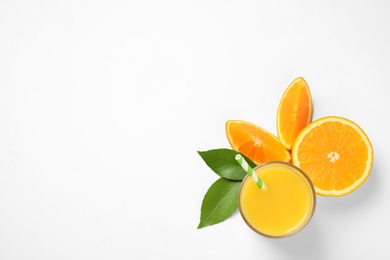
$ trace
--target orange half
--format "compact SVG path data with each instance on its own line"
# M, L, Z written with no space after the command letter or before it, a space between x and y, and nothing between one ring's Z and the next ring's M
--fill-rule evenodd
M277 160L282 161L290 162L291 158L290 154L273 134L256 125L243 121L235 120L231 120L226 122L226 134L230 144L233 149L242 153L252 160L254 163L259 164L269 161Z
M317 194L325 196L340 196L348 194L355 190L362 185L369 175L372 167L374 154L370 140L361 128L355 123L345 118L333 116L328 116L314 121L304 128L295 140L292 150L292 160L295 165L299 167L311 178Z
M297 137L301 130L311 122L312 118L312 100L309 88L307 83L302 77L298 77L288 86L283 95L279 104L277 115L277 129L278 137L280 141L284 146L287 150L291 150L296 137Z

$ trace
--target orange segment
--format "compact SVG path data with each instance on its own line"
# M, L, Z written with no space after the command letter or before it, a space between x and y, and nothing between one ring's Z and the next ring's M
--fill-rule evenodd
M312 100L309 88L307 83L303 78L299 77L292 82L287 88L284 93L279 104L277 115L277 131L279 139L286 149L291 150L294 141L297 136L303 128L311 122L312 118Z
M252 160L255 164L260 164L264 162L276 160L289 162L291 158L290 154L275 136L262 128L247 122L236 120L232 120L226 122L226 134L229 142L232 148L242 153Z
M366 180L370 173L373 162L373 149L369 139L362 129L356 123L344 118L333 116L329 116L314 121L302 130L295 140L292 150L292 160L294 164L302 169L311 178L317 194L325 196L341 196L350 193L356 189Z

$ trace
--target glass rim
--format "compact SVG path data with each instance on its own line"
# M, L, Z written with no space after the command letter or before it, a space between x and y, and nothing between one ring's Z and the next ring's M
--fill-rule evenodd
M242 181L240 185L238 197L238 206L240 214L243 219L248 226L255 232L265 237L272 238L282 238L291 236L299 232L309 223L313 216L316 208L316 195L315 188L312 182L308 176L303 170L291 163L283 161L279 161L275 160L276 161L271 161L265 162L254 167L253 169L254 173L258 168L261 168L270 164L283 164L296 170L306 179L312 192L312 196L313 200L312 204L311 211L306 218L304 223L298 228L292 232L285 235L276 236L267 234L260 231L254 228L248 221L243 213L241 206L241 193L245 182L248 177L251 178L247 174Z

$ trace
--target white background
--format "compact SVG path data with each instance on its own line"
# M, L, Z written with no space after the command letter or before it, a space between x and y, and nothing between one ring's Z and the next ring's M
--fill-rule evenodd
M174 1L21 1L1 0L0 5L0 259L296 259L388 259L390 255L388 239L390 213L389 106L390 90L390 1L374 1ZM306 79L312 92L314 107L314 119L328 115L346 116L360 125L371 139L375 154L375 162L370 177L356 192L341 198L318 197L317 211L307 228L295 236L277 240L260 237L248 228L237 213L221 224L197 230L202 199L204 194L217 177L203 162L195 151L229 147L225 134L225 122L230 119L241 119L257 124L276 134L276 111L280 98L288 84L299 75Z

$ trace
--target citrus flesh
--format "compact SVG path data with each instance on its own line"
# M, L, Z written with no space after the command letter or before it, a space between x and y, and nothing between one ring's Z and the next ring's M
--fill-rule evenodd
M312 100L311 95L308 84L306 82L302 77L298 77L287 87L280 101L277 113L277 131L280 142L284 145L287 150L291 150L295 139L302 129L310 123L312 119Z
M315 120L304 128L296 138L292 148L292 162L306 173L312 181L317 194L325 196L340 196L348 194L357 189L366 180L370 173L373 162L373 149L370 140L361 128L355 123L345 118L333 116L329 116Z
M262 128L248 122L237 120L231 120L226 122L226 134L230 144L233 149L242 153L252 160L256 164L260 164L268 161L272 161L276 160L290 162L291 158L290 154L281 143L274 135Z

